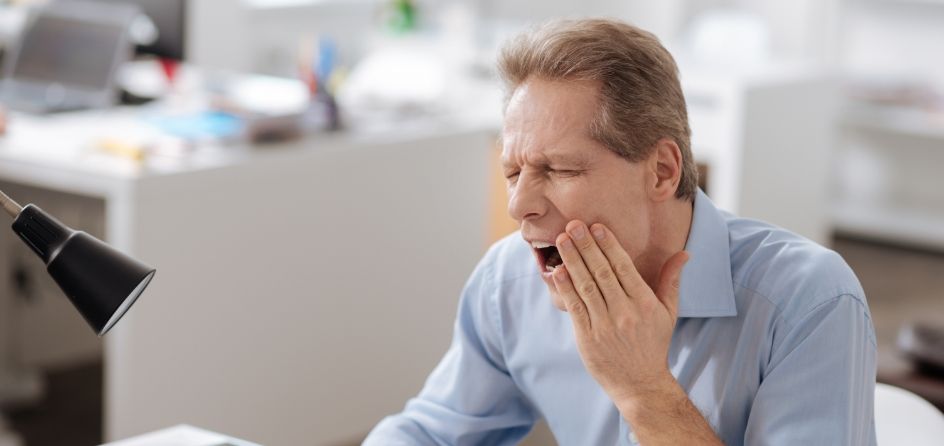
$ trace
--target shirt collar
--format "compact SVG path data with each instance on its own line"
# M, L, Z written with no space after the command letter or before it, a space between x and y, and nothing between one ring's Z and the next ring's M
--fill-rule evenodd
M702 317L737 316L730 259L729 235L727 225L723 215L699 188L694 201L693 219L686 246L690 259L683 268L680 287L679 317L695 318Z

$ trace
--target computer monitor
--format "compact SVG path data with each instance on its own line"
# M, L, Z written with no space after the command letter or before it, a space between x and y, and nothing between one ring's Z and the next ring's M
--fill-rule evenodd
M118 23L91 23L80 18L45 13L38 15L22 37L17 61L14 65L11 77L15 79L28 79L45 83L56 83L98 90L105 88L113 67L114 54L119 51L124 31Z
M184 60L185 54L186 14L187 0L95 0L107 3L124 3L137 6L143 13L147 15L154 24L158 32L157 40L150 44L136 47L137 54L150 54L160 58L180 61Z
M5 62L4 77L0 91L0 100L10 108L30 112L40 112L107 106L113 104L115 96L113 86L116 69L129 58L131 49L127 31L130 23L138 13L137 8L125 5L109 5L87 2L70 2L66 4L53 4L34 10L20 38Z

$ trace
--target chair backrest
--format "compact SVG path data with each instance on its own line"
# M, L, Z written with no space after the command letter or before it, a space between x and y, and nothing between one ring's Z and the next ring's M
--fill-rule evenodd
M875 426L878 446L908 445L913 446L939 446L944 444L944 414L931 404L920 397L904 389L884 384L877 383L875 393Z

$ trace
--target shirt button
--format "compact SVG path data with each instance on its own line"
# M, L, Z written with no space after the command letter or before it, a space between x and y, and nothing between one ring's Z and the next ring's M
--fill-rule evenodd
M634 432L630 432L629 439L631 443L635 445L640 443L639 442L638 439L635 433Z

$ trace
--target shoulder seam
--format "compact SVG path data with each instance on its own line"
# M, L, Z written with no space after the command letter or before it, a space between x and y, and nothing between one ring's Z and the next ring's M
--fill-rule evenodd
M779 321L786 321L782 316L782 308L778 305L771 299L765 294L760 292L753 288L746 286L734 280L733 285L737 287L748 291L756 295L761 297L776 310L775 314L775 318Z
M865 316L869 324L873 329L869 336L869 341L872 343L873 347L877 347L877 342L874 336L874 324L869 311L867 311L867 306L858 295L850 293L840 293L840 294L830 298L812 307L799 318L801 320L805 319L820 308L828 304L838 301L844 297L848 297L855 301L859 309Z
M841 292L825 299L821 302L816 304L801 315L798 320L804 319L822 306L837 300L845 296L853 299L864 313L870 325L874 326L874 322L869 311L867 311L867 305L860 296L855 293L847 292ZM780 305L777 304L765 294L735 281L734 285L761 297L767 302L776 310L775 315L776 320L786 325L788 330L795 329L795 324L782 316L783 311ZM874 347L877 343L873 333L868 337Z

